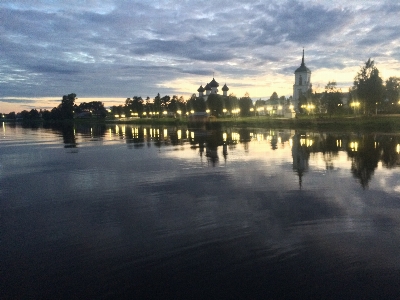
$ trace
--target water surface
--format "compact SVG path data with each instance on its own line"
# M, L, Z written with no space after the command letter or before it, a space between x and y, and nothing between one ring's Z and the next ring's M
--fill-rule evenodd
M110 298L213 299L396 299L400 297L400 135L346 133L341 134L259 129L227 128L189 129L185 127L162 127L117 125L25 128L21 125L3 123L0 148L0 270L2 299L55 298L105 299Z

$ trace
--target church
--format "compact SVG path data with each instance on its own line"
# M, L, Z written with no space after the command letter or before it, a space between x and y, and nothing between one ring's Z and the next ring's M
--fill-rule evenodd
M212 81L211 81L204 86L206 87L204 87L201 85L198 89L197 91L199 92L199 97L203 97L204 100L208 100L207 99L210 94L218 94L218 90L219 84L213 77ZM227 96L227 91L228 93L229 89L225 83L223 87L222 86L223 96Z
M302 61L300 67L296 69L294 73L295 75L295 82L293 86L293 106L296 112L298 112L299 97L303 94L306 94L308 90L312 88L311 79L311 71L310 69L306 67L304 60L304 50L303 48L303 52Z

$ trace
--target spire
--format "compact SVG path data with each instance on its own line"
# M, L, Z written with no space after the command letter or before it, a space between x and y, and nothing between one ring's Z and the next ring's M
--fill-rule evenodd
M303 53L301 66L304 66L304 47L303 49Z

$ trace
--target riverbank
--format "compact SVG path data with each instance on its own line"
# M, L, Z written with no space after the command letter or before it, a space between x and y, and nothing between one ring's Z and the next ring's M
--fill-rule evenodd
M237 127L257 127L266 128L307 129L318 130L341 131L347 130L360 131L368 131L391 132L400 131L400 115L379 115L375 116L338 116L334 117L324 116L302 116L292 119L264 116L248 117L226 118L220 118L210 121L210 123L218 123L225 126ZM151 125L180 125L191 124L184 118L177 119L169 118L161 118L159 119L144 119L122 120L105 120L105 122Z
M400 132L400 115L384 115L362 116L336 116L332 117L326 116L310 116L299 116L293 119L265 116L246 117L224 118L213 119L208 123L214 123L225 126L236 127L255 127L280 129L278 128L293 129L325 130L332 131L348 131L369 132L373 131L382 132ZM51 124L80 124L85 123L116 124L158 125L163 125L172 126L183 125L194 126L185 118L153 118L119 119L109 119L79 119L59 121L50 121L36 120L20 121L4 120L7 122L21 122L28 125ZM199 127L199 124L194 125Z

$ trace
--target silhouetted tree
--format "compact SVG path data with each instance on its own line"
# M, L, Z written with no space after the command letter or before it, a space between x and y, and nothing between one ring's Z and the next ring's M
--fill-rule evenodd
M211 115L215 116L219 116L223 111L223 103L222 98L220 95L216 94L210 94L207 99L206 103Z
M399 111L398 104L399 104L400 90L400 78L398 77L390 77L385 83L385 97L386 97L384 105L384 109L388 112L395 112Z
M244 97L240 98L238 102L239 107L241 116L249 116L250 114L250 108L254 107L253 106L253 102L248 93L245 93Z
M62 98L61 104L57 107L60 111L61 120L62 119L73 119L74 113L74 103L76 99L76 94L72 93L71 94L65 95Z
M377 105L382 101L383 97L383 82L379 74L379 70L375 66L373 60L369 59L364 66L362 66L360 70L357 74L354 79L354 90L356 90L358 98L362 101L364 108L364 113L371 113L377 109Z
M328 114L331 116L333 114L343 109L342 94L341 90L337 87L337 85L335 81L331 81L333 82L328 82L328 83L325 87L325 91L322 98L323 102Z

